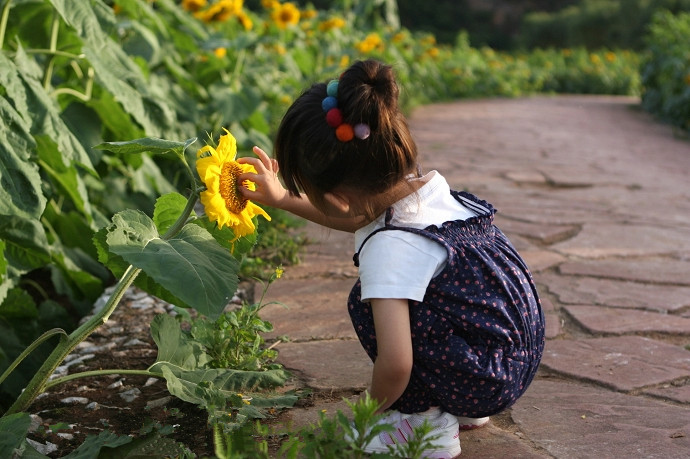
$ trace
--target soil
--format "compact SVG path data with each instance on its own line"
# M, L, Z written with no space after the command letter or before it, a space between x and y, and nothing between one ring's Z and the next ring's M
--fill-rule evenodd
M51 458L63 457L77 448L90 435L97 435L106 429L118 435L142 436L142 430L153 423L162 426L174 426L174 432L164 437L182 443L198 457L215 457L211 428L207 424L207 411L170 395L167 390L165 380L136 375L107 375L73 380L50 389L38 397L28 410L34 420L29 438ZM172 306L131 288L108 321L97 330L69 356L66 362L84 360L69 367L69 374L100 369L145 369L155 362L157 349L151 337L148 325L156 314L171 313ZM278 441L269 439L270 449L275 450L279 447ZM267 420L269 424L279 422L281 413L276 413L276 418ZM302 405L314 403L309 397L298 401ZM253 287L245 286L244 291L253 291Z

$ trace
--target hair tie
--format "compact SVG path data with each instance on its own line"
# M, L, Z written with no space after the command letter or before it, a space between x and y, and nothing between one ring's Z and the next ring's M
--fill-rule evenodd
M355 137L362 140L367 139L370 135L370 129L368 125L363 123L356 124L354 128L349 124L344 122L344 118L342 113L338 106L337 96L339 83L339 80L335 79L328 82L326 90L327 95L322 102L322 108L326 114L326 122L330 127L335 128L336 138L342 142L349 142Z

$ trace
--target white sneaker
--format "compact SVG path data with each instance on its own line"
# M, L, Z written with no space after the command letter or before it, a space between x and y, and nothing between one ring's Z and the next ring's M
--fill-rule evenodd
M397 445L405 445L413 436L413 429L423 424L425 420L433 427L428 434L431 438L436 437L432 442L434 449L425 451L423 457L435 459L451 459L457 457L461 452L459 436L459 426L456 416L443 412L438 408L433 408L423 413L411 414L404 414L397 411L393 411L377 423L382 424L390 424L396 429L391 432L382 432L365 446L364 450L369 453L390 453L389 447L395 449Z
M465 430L471 430L476 429L482 427L488 423L490 419L489 417L476 418L460 417L458 415L457 419L459 424L459 429L464 431Z

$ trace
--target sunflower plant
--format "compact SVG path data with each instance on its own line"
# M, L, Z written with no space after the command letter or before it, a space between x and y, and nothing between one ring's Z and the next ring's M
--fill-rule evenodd
M36 396L50 387L80 377L117 373L143 374L165 378L172 393L184 399L188 391L208 377L209 356L180 335L179 324L171 317L157 318L151 325L152 334L159 348L158 360L148 370L100 370L75 374L48 381L50 376L71 351L109 318L127 289L133 283L146 291L180 307L192 308L213 320L219 317L237 289L240 259L253 247L258 215L271 219L265 211L241 196L237 187L254 187L250 182L238 183L237 175L253 168L236 163L236 140L227 130L216 147L208 145L198 150L197 169L203 185L199 181L186 161L185 150L196 142L196 137L180 143L151 137L124 142L106 142L93 147L122 155L149 154L171 154L181 159L194 187L187 198L176 192L163 195L157 200L152 217L139 210L128 209L114 215L110 224L97 232L94 241L101 261L120 279L103 309L69 335L61 329L50 330L37 339L0 377L0 384L39 344L58 335L59 343L5 415L9 415L26 410ZM250 387L256 387L256 378L269 380L269 385L278 384L288 378L282 369L273 367L260 376L227 369L215 370L212 390L205 386L208 396L195 400L200 403L224 398L224 392L242 390L242 381L252 381ZM196 215L195 208L200 198L205 208L204 215Z

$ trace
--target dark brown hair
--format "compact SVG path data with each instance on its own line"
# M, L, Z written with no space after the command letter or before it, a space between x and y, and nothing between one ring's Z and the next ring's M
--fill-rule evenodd
M391 67L375 60L357 61L339 77L337 100L345 122L353 126L359 123L369 124L371 135L366 139L355 138L348 142L341 142L336 138L335 129L327 124L321 104L326 95L326 83L315 84L300 95L287 111L279 127L275 146L276 158L287 190L295 195L302 191L318 206L322 203L323 195L339 186L361 191L366 194L382 193L400 181L408 174L415 171L417 166L417 150L408 128L405 118L398 106L399 89Z

